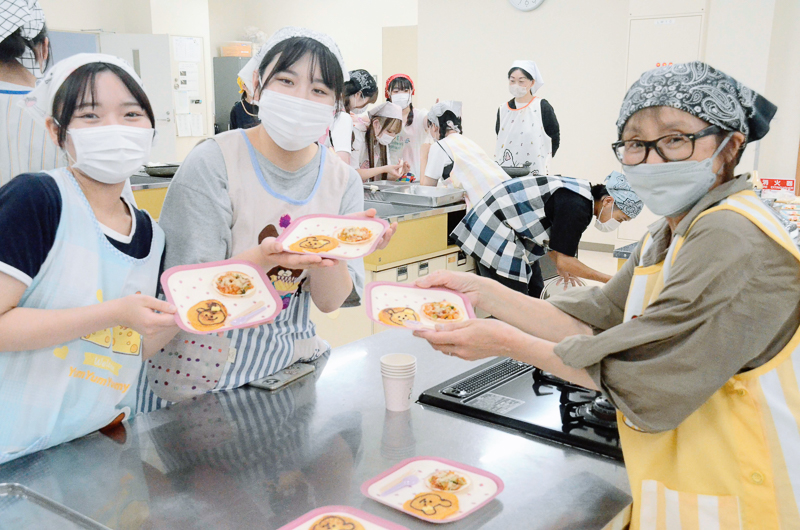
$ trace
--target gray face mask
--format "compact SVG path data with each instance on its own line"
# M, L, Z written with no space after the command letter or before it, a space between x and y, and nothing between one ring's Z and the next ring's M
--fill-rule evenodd
M701 161L692 160L654 164L643 163L633 166L623 165L623 171L633 191L639 195L646 206L655 214L661 216L672 217L685 212L692 208L709 190L716 180L717 174L713 170L713 162L731 138L732 132L724 140L711 157Z

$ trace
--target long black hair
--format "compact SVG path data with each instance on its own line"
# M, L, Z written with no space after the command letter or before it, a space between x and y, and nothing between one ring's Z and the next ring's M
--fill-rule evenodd
M392 90L397 89L403 91L409 91L409 95L413 90L413 85L406 77L398 77L391 81L388 87L388 92L391 99ZM414 115L413 103L409 102L409 112L405 126L412 126Z
M280 55L275 66L259 87L262 91L278 73L287 71L298 61L307 54L311 54L310 75L312 77L318 63L323 82L326 86L334 92L336 109L341 108L344 85L344 78L341 65L334 54L323 44L316 40L308 37L293 37L280 42L266 53L259 66L259 79L263 78L267 66L274 60L276 56Z
M154 113L148 97L137 81L123 69L115 65L102 62L93 62L80 67L70 74L56 92L53 103L52 114L58 126L58 145L63 148L68 128L76 109L85 104L95 107L96 103L96 78L99 73L109 71L116 75L125 86L149 118L151 124L155 129L155 122Z

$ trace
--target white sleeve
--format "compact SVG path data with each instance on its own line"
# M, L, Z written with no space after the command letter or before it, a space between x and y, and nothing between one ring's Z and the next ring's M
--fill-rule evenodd
M352 144L353 122L349 114L345 112L341 112L336 116L331 129L330 134L334 151L341 152L350 153Z
M444 150L440 141L431 145L431 146L427 161L427 165L425 169L425 176L432 179L439 180L443 175L444 168L451 163L450 160Z

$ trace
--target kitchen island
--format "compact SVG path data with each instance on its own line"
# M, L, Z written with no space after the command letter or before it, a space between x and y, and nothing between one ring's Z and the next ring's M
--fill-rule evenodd
M620 528L630 501L626 471L620 463L418 404L406 412L387 412L384 407L378 358L389 352L409 352L418 357L415 394L475 366L471 363L442 355L404 330L391 330L333 350L329 358L320 360L317 372L275 393L248 387L225 393L209 394L134 419L108 435L98 433L0 466L0 482L22 486L0 486L0 528L124 528L215 529L253 528L276 529L315 508L328 505L349 505L414 530L433 526L362 496L360 485L404 459L416 456L438 456L493 472L505 482L505 490L481 510L446 527L454 529L502 528L549 529L583 529ZM38 494L58 504L44 505L36 503ZM72 522L56 513L71 510Z

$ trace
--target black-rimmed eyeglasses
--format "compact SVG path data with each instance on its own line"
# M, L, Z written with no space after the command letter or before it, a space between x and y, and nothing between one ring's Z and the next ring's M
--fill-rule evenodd
M612 148L617 158L622 164L631 166L643 163L647 158L652 147L663 160L670 162L675 162L689 159L694 153L696 139L724 132L720 127L712 125L692 134L670 134L651 141L639 140L631 140L619 141L612 143Z

